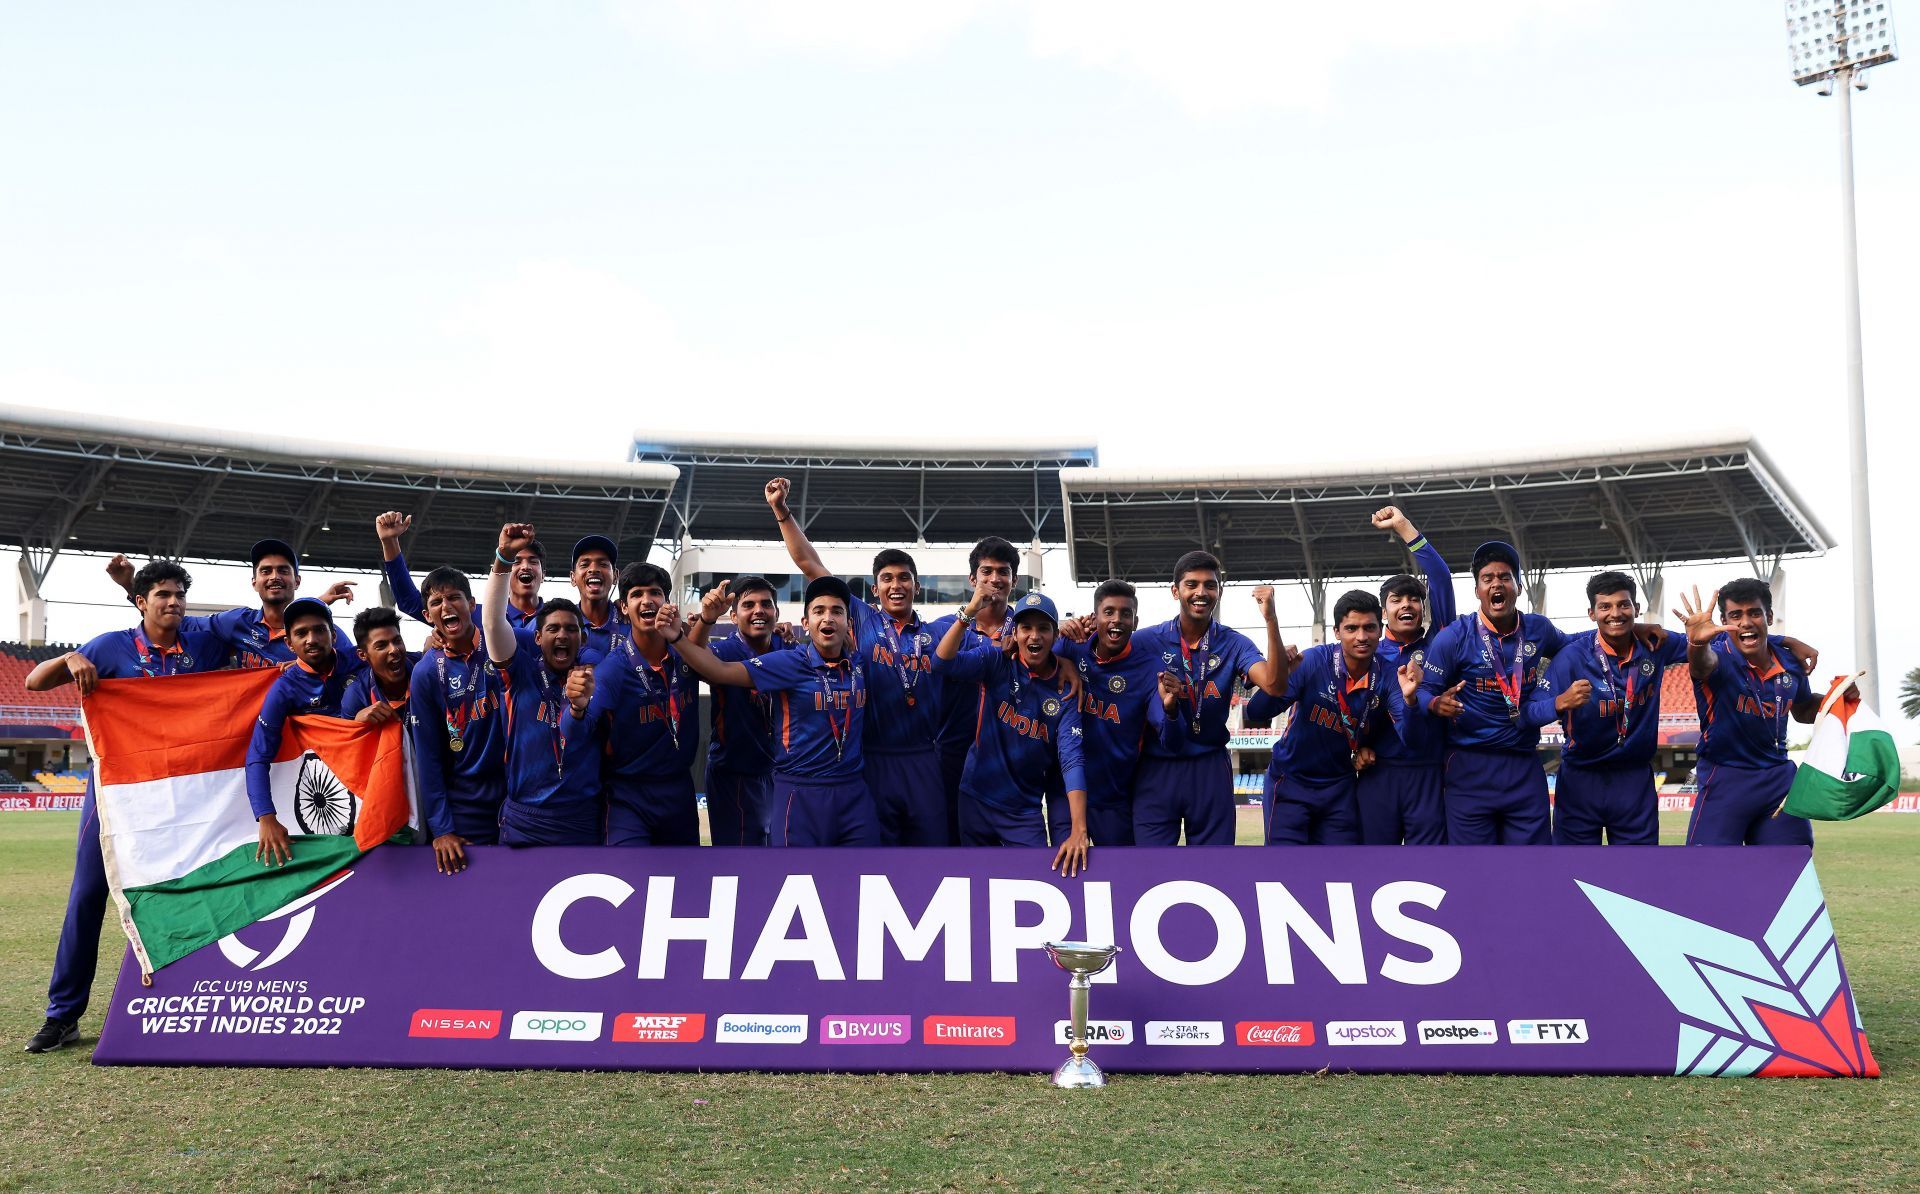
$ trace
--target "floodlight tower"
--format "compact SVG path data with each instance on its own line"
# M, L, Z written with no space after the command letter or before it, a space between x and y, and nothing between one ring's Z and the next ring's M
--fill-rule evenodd
M1785 0L1791 71L1797 85L1819 84L1819 94L1839 97L1841 169L1843 289L1847 323L1853 577L1855 612L1855 669L1866 672L1859 687L1869 703L1879 705L1877 639L1874 613L1870 505L1851 118L1851 90L1866 88L1865 69L1897 58L1888 0Z

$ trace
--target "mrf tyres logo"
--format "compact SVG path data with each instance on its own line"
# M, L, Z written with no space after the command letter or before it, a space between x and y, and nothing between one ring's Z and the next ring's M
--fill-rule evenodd
M575 1011L519 1011L514 1014L509 1035L510 1039L590 1042L599 1040L604 1013Z
M698 1013L623 1012L615 1017L612 1040L619 1043L691 1043L701 1041L705 1034L706 1014Z
M1569 1019L1553 1020L1542 1019L1538 1020L1508 1020L1507 1025L1508 1040L1514 1044L1584 1044L1589 1040L1585 1019Z
M1338 1046L1349 1045L1402 1045L1407 1043L1404 1021L1330 1021L1327 1026L1327 1039L1329 1044Z

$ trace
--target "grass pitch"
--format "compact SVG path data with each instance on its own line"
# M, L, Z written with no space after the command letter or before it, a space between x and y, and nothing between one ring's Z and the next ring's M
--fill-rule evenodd
M73 1189L578 1188L739 1190L813 1188L1015 1189L1262 1188L1419 1190L1710 1187L1715 1189L1920 1188L1920 860L1920 816L1879 816L1819 829L1818 863L1868 1035L1886 1078L1869 1081L1357 1076L1121 1076L1105 1091L1059 1093L1033 1075L796 1075L94 1068L88 1059L124 943L110 922L83 1045L38 1058L19 1050L43 1016L44 990L64 903L77 818L72 814L0 813L0 1092L0 1189ZM1678 837L1680 817L1667 817L1667 839Z

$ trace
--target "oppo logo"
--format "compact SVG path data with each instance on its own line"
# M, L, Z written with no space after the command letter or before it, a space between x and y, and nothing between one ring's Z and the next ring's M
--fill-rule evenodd
M595 1041L600 1037L603 1015L599 1012L551 1011L522 1011L515 1014L510 1029L510 1039L533 1040Z

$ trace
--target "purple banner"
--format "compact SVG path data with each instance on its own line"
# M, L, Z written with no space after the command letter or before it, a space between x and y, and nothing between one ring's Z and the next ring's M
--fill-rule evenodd
M1099 852L1083 880L1052 877L1037 850L475 849L466 874L440 877L424 849L381 847L323 890L165 969L146 987L128 957L94 1059L100 1063L886 1071L1051 1070L1066 1056L1067 979L1040 947L1050 939L1116 942L1124 952L1091 989L1092 1057L1110 1071L1313 1071L1823 1075L1876 1075L1807 848L1488 848L1124 849Z

